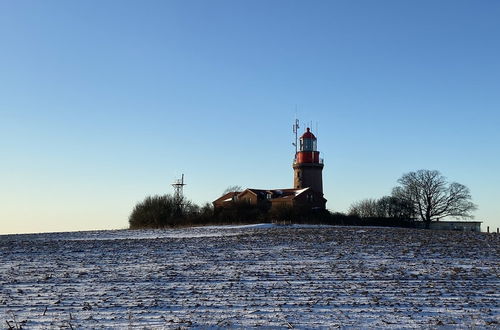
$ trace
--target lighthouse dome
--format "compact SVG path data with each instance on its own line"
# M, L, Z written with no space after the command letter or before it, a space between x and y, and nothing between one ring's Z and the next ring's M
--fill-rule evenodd
M301 139L312 139L316 140L316 138L312 132L310 132L310 128L306 128L306 132L301 136Z

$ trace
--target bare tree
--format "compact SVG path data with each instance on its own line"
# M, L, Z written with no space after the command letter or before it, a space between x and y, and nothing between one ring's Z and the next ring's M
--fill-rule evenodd
M241 186L237 185L231 185L233 186L229 186L224 190L225 191L221 194L224 195L230 192L241 192L243 190Z
M414 207L415 211L426 224L427 229L431 222L445 217L466 218L473 218L471 212L477 209L476 205L471 202L471 197L469 189L464 185L454 182L449 184L446 179L439 171L423 170L419 170L405 174L398 180L399 186L394 188L392 194L393 196L409 203Z
M393 196L385 196L379 199L366 199L353 203L348 210L348 214L365 218L375 217L380 218L387 218L410 219L414 219L414 212L412 204L410 204L400 199Z
M387 218L410 219L415 219L415 211L412 204L406 201L396 197L392 196L385 196L377 200L377 216L383 218L383 217Z
M377 201L374 199L366 199L359 201L352 204L349 209L348 212L349 215L358 216L362 218L373 217L377 217Z

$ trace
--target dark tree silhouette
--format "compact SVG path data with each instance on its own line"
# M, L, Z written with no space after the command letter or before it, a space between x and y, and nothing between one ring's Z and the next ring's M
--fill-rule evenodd
M233 186L228 186L224 191L222 194L223 195L228 194L226 193L238 191L239 192L243 191L243 188L241 186L237 185L231 185Z
M463 218L473 218L471 212L477 209L476 205L472 203L469 189L465 186L456 182L448 183L446 179L439 171L423 170L419 170L405 174L398 180L399 186L394 188L392 194L395 197L412 205L416 213L426 224L427 229L431 222L446 217Z
M145 198L143 202L138 203L134 208L129 218L130 229L145 228L161 228L174 224L177 217L176 212L177 206L174 199L171 195L164 195L160 196L156 195L157 196L149 196Z
M363 218L372 217L376 217L378 216L377 207L377 200L373 199L366 199L359 201L352 204L348 210L348 214L351 216L357 216Z
M385 196L379 199L366 199L353 203L348 210L348 214L351 216L357 216L363 218L384 218L405 219L407 220L414 219L415 213L412 204L393 196Z
M409 202L393 196L385 196L377 200L377 217L386 218L411 219L415 219L415 211L412 204Z

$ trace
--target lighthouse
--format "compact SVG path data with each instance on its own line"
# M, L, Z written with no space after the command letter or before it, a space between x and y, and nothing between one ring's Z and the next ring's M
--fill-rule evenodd
M302 189L310 187L312 191L323 196L322 171L324 166L323 161L320 157L320 153L317 149L317 139L308 127L305 133L300 138L298 149L296 153L293 165L294 173L294 189Z
M284 207L298 208L301 210L317 211L325 210L327 201L323 195L322 173L323 167L323 161L317 148L317 139L308 127L305 133L299 138L298 133L299 123L297 118L292 128L295 135L295 143L291 144L295 146L295 158L293 163L294 175L294 187L282 189L260 189L248 188L242 191L231 191L224 194L213 202L215 212L220 212L225 209L229 209L236 207L242 203L255 206L262 210L282 209Z

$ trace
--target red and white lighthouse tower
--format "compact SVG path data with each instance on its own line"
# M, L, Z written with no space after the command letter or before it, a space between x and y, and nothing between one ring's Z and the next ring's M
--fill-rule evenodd
M294 173L294 189L301 189L309 187L316 193L323 195L322 172L324 166L323 161L320 157L320 153L317 149L317 139L308 127L305 133L300 138L299 148L296 153L293 165Z

